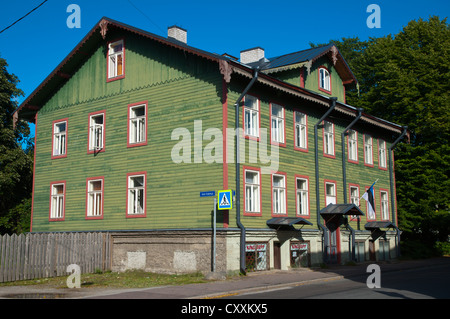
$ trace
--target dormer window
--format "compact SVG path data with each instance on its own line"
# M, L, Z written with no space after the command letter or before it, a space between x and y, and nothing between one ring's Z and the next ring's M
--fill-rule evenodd
M324 91L331 94L331 79L329 71L324 67L320 67L319 70L319 89L322 91Z
M124 71L125 67L125 62L124 58L125 54L124 49L124 40L120 40L115 42L108 44L108 62L107 73L108 71L107 77L108 81L119 79L123 78L125 73Z

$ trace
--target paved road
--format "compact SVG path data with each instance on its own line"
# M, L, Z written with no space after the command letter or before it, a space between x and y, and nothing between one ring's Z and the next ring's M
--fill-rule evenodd
M253 299L357 299L438 299L450 298L450 264L444 264L422 268L382 273L380 275L381 283L381 288L368 288L366 282L371 273L361 276L356 276L348 278L340 278L328 281L322 281L306 285L300 285L256 292L247 293L226 298Z

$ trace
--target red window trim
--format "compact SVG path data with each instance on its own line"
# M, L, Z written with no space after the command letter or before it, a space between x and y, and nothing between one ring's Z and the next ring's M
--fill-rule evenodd
M335 159L336 157L336 148L335 141L336 137L335 132L335 124L333 121L329 120L324 120L322 129L323 133L323 156L328 158ZM325 133L325 122L327 122L332 123L333 127L333 149L334 153L333 155L325 153L325 137L324 139Z
M390 211L390 204L391 206L390 199L389 190L387 189L381 188L379 189L380 207L380 220L383 221L390 221L391 214ZM388 214L388 218L387 219L383 219L382 211L381 207L382 208L381 202L382 200L381 192L386 192L387 194L388 209L387 210ZM374 200L375 202L375 199Z
M102 111L98 111L90 113L89 112L88 119L88 131L87 150L87 154L95 154L105 152L106 144L105 145L106 139L105 140L106 124L106 110L100 110ZM99 114L103 114L103 148L99 151L91 150L90 147L90 133L91 117Z
M104 213L104 176L98 176L100 177L95 177L87 178L86 181L86 200L85 219L88 220L94 220L103 219ZM92 181L99 181L97 180L101 180L102 184L102 188L101 192L102 196L101 211L101 215L99 216L88 216L88 212L89 206L88 208L89 182Z
M52 124L52 138L51 136L52 142L51 159L56 159L65 158L67 157L68 143L68 118L64 118L62 119L53 121ZM63 123L61 122L66 122L66 131L65 150L65 154L61 155L54 155L54 133L55 124L59 123Z
M332 93L332 88L331 73L329 69L323 65L320 65L318 69L318 89L323 92L331 95ZM329 76L330 91L329 89L329 91L321 87L321 82L320 69L324 69L328 72Z
M388 156L387 155L388 150L387 147L387 142L383 139L378 138L377 140L378 154L378 168L381 170L387 171L388 164L387 159ZM386 167L381 167L380 164L381 163L380 158L380 140L385 142L385 153L384 155L385 159Z
M358 164L359 164L359 145L358 132L355 130L350 130L353 131L356 133L356 161L351 159L350 158L350 148L349 139L349 135L350 129L347 133L347 158L349 163Z
M262 216L262 196L261 198L262 192L262 183L261 172L261 168L252 167L248 166L243 166L243 195L244 211L243 215L246 216ZM260 194L259 203L259 212L250 212L246 211L246 196L245 198L246 192L245 190L246 184L245 172L248 170L253 171L257 171L259 174L259 190Z
M287 197L288 189L287 176L286 172L275 171L271 173L271 216L274 217L287 217L288 215L288 202ZM284 214L280 214L274 213L273 204L273 176L276 175L282 175L284 176L285 184L285 207L286 211Z
M126 62L126 55L125 42L125 38L121 38L114 40L107 43L106 58L107 62L106 67L106 81L107 83L111 82L125 78ZM113 77L109 77L109 45L116 42L120 41L124 42L123 43L123 74L119 76Z
M351 203L351 187L356 187L358 191L358 199L360 199L360 186L357 184L349 183L348 186L348 196L349 200L348 203ZM359 219L357 218L360 216L356 216L356 218L353 218L351 217L355 215L351 215L350 218L351 221L355 221ZM360 208L361 204L359 201L359 206Z
M66 180L61 180L63 181L55 181L50 183L50 190L49 213L49 222L59 221L63 221L65 220L66 206L66 199L67 201L66 194ZM64 186L64 190L63 195L64 199L63 212L63 217L61 218L53 218L51 217L52 203L52 191L53 185L57 185L59 184L63 184Z
M144 101L140 102L131 104L128 105L127 114L127 147L129 148L147 145L148 143L148 101ZM138 106L141 105L145 105L145 140L144 142L136 143L130 143L130 109L133 107Z
M295 212L297 217L301 217L306 219L310 219L311 213L310 204L310 189L309 176L295 174ZM297 189L298 191L297 184L297 179L302 179L307 181L308 197L308 213L309 214L305 215L298 214L297 209L298 204L297 199Z
M373 154L374 150L373 136L369 134L365 133L363 135L363 143L364 161L364 166L371 167L373 168L374 166L374 158ZM365 143L366 145L365 139L366 135L371 137L372 142L372 162L371 164L366 162L366 152Z
M242 114L242 130L244 138L257 141L260 141L261 135L261 103L260 96L252 94L246 94L243 99ZM257 99L258 109L258 135L257 137L252 135L246 135L245 130L245 97L249 95Z
M275 145L283 147L286 147L286 110L284 105L276 102L274 101L273 101L269 103L269 129L270 139L271 145ZM272 140L272 134L271 136L272 127L271 122L272 124L272 105L275 104L281 107L282 107L283 113L283 132L284 136L283 138L284 142L282 143L277 142Z
M307 153L309 152L308 135L308 115L304 112L298 109L294 109L293 116L293 121L294 139L294 150L295 150ZM296 112L304 114L306 119L306 148L303 148L296 146L296 142L297 138L296 133L296 123L295 114Z
M143 218L147 217L147 174L146 170L141 172L127 173L126 186L126 218ZM128 214L128 208L129 200L128 193L129 195L128 188L129 177L134 176L138 176L140 175L144 175L144 213L142 214Z
M336 203L338 203L338 199L337 182L334 180L332 180L324 179L324 197L325 207L327 206L326 201L327 203L326 199L327 195L326 190L326 184L334 184L335 186L335 190L336 194L335 195L336 199Z

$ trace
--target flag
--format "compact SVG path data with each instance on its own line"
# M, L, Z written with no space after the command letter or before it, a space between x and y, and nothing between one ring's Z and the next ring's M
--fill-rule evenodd
M374 197L374 192L373 187L376 182L364 193L365 194L361 197L366 200L368 204L368 219L375 220L376 218L375 212Z

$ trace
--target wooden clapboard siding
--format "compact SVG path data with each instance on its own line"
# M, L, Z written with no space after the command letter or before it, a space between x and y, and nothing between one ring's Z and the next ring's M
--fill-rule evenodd
M128 229L196 228L211 227L211 216L212 202L199 199L199 191L217 190L222 187L222 164L173 163L170 150L179 142L170 140L172 131L179 127L186 127L192 134L192 160L194 143L194 120L202 120L203 130L210 128L222 128L222 80L217 66L181 52L175 52L154 43L138 41L138 36L125 37L126 59L126 78L106 84L106 64L104 47L98 48L93 55L66 84L51 98L38 115L34 206L33 215L33 231L54 231ZM146 172L147 180L146 218L126 218L127 173ZM148 104L148 122L147 145L127 148L127 119L128 105L146 100ZM86 178L104 176L104 217L99 220L86 220ZM89 113L105 109L105 151L97 154L87 154L87 137ZM65 221L49 222L50 182L66 180ZM68 118L67 158L51 160L52 136L52 121L61 118ZM210 142L202 141L202 150Z
M287 207L288 217L296 217L296 198L295 175L309 176L309 204L310 210L309 221L314 224L310 226L305 226L301 229L317 229L317 213L316 194L314 126L324 113L320 113L316 104L306 101L296 101L288 97L277 96L276 100L272 100L275 93L263 88L255 86L249 93L260 98L261 128L266 128L268 136L268 154L270 154L270 125L269 108L270 102L274 101L285 107L285 117L286 147L279 147L279 153L280 163L278 171L286 173L287 191ZM343 203L344 197L343 173L342 168L342 147L341 134L353 119L338 119L334 116L330 119L335 125L335 158L328 158L323 155L323 129L319 124L318 135L319 183L320 209L325 208L325 180L336 181L337 203ZM358 151L359 163L355 164L346 162L347 180L347 200L350 201L349 184L359 184L361 197L367 185L368 188L378 177L379 180L375 186L375 198L377 210L377 220L380 220L379 207L379 188L389 189L389 172L378 168L378 157L377 132L373 132L374 143L374 167L364 166L362 134L358 134ZM244 187L244 181L243 166L257 167L264 167L268 164L256 163L250 163L248 156L249 148L249 139L240 139L241 152L245 152L246 156L245 162L240 164L240 173L241 221L247 228L266 228L266 221L272 217L271 188L271 175L261 175L261 216L245 216ZM308 115L308 152L302 152L294 149L294 110L302 111ZM243 83L241 86L232 86L228 97L230 101L235 102L245 87ZM235 188L235 167L234 163L228 165L228 176L230 188ZM235 127L235 109L229 105L228 110L228 127ZM366 213L365 201L361 200L361 210ZM360 229L363 229L366 219L364 215L360 224ZM357 221L351 221L351 226L357 229ZM362 130L366 127L354 126L356 130ZM230 227L235 225L234 220L230 219ZM242 127L242 111L240 117ZM387 142L387 147L391 145ZM234 152L232 156L234 162ZM346 144L346 153L348 148ZM389 199L391 195L389 190Z

